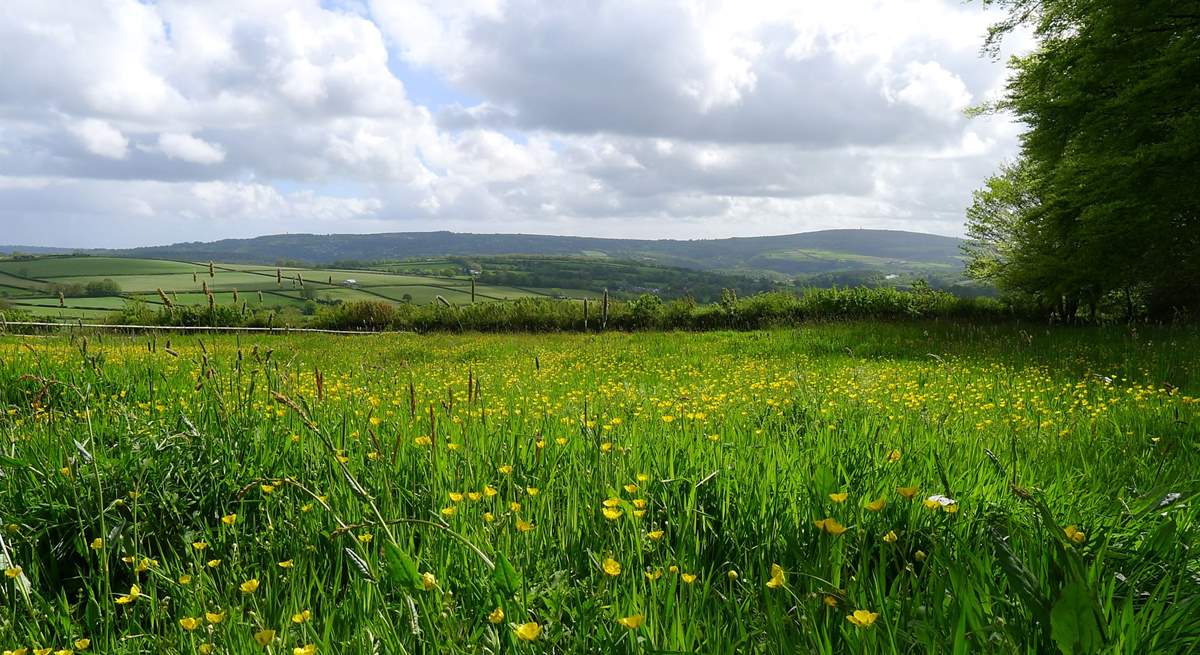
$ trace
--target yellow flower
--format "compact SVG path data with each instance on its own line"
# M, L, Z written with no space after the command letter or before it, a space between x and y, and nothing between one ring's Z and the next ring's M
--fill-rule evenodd
M369 544L373 539L373 535L370 533L366 533L357 535L357 539L364 544Z
M634 506L639 509L644 509L647 505L647 500L640 498L631 500Z
M520 512L522 508L521 503L514 501L510 503L510 510L515 513Z
M891 544L896 542L898 538L895 532L890 530L889 532L885 534L882 538L884 542Z
M252 594L258 589L260 584L258 578L252 578L240 584L239 588L242 593L247 594Z
M182 585L189 585L192 581L192 576L188 574L181 574L178 578L178 583Z
M93 539L89 547L93 550L101 550L104 546L104 540L98 537Z
M54 649L46 647L48 648L34 648L34 655L50 655Z
M602 501L602 507L613 508L620 504L620 499L615 497L611 497Z
M292 651L294 655L315 655L317 651L315 644L308 644L301 647L294 647Z
M299 625L305 623L311 619L311 610L306 609L298 613L292 615L291 619L292 623Z
M290 559L276 563L280 568L289 569L294 567L294 561Z
M260 489L264 495L269 495L275 491L276 487L275 485L267 484L261 484Z
M483 494L488 497L493 497L499 492L495 489L489 485L485 485L483 489Z
M542 631L542 626L535 622L529 622L513 628L518 638L524 641L532 641L537 639L540 635Z
M1086 539L1086 533L1079 530L1076 525L1071 525L1064 529L1065 537L1076 544L1082 544Z
M607 453L611 451L613 446L612 442L604 442L600 444L600 449L602 452Z
M497 607L491 612L489 614L487 618L490 623L495 624L500 624L504 619L504 612L501 607Z
M202 625L202 619L199 617L186 617L179 620L179 623L182 628L187 631L193 631Z
M914 554L914 558L920 562L924 562L927 557L926 553L922 550L918 550Z
M906 487L898 487L896 490L898 494L905 498L910 500L914 498L917 493L919 489L917 485L914 485Z
M838 601L836 597L832 595L825 595L822 600L828 606L832 608L836 608L838 604Z
M536 487L527 487L526 492L529 496L534 497L540 493L540 489Z
M208 546L207 542L201 541L197 541L192 543L192 547L197 551L201 551L207 548Z
M623 487L626 492L630 494L636 493L638 489L638 485L630 483L632 484L627 484Z
M618 576L621 572L621 567L620 563L611 558L606 558L602 565L603 571L610 576Z
M71 470L69 466L67 466L59 469L60 474L65 477L71 477Z
M645 575L648 580L653 581L657 580L663 576L663 573L661 569L655 569L652 571L646 571Z
M539 449L544 449L546 444L545 440L543 439L539 439L535 442L535 446Z
M565 437L559 437L555 440L558 445L565 445L569 442L568 441Z
M222 560L220 559L211 559L206 562L206 565L210 568L217 568L221 564Z
M90 645L90 639L86 638L82 638L74 640L73 644L76 650L82 651L87 649Z
M622 510L618 509L609 508L605 507L606 508L602 508L602 512L605 518L611 521L619 519L623 514Z
M638 481L643 483L649 481L650 477L647 473L639 473L635 476Z
M877 512L883 509L886 505L886 500L882 497L863 505L868 511Z
M457 512L457 508L452 505L444 508L440 510L441 514L446 517L453 517Z
M826 518L814 522L815 527L832 536L838 536L842 534L846 531L846 528L833 518Z
M505 475L510 475L514 468L510 465L503 465L498 468L498 472Z
M836 503L842 503L846 501L848 497L848 492L829 493L829 498Z
M679 572L679 567L676 565L671 565L668 569L670 573L675 574Z
M21 575L24 569L20 566L12 566L5 569L5 575L7 578L14 579Z
M494 515L490 512L486 512L483 514L483 518L486 522L490 522L489 523L494 521Z
M221 521L226 525L232 525L236 522L237 518L237 513L232 513L222 517Z
M226 613L223 611L219 612L205 612L205 618L207 622L214 625L222 623L226 617Z
M422 582L423 586L426 591L432 590L437 584L437 580L433 573L429 572L422 573Z
M414 444L418 446L432 446L432 441L431 437L427 436L419 436L414 439Z
M478 492L468 492L466 495L469 500L477 502L482 498L482 494Z
M262 629L254 634L254 639L257 644L262 647L268 646L275 638L276 632L272 629Z
M532 530L534 526L530 521L524 520L518 520L516 523L516 527L518 531L523 532L528 532Z
M901 458L901 451L894 449L888 453L887 457L887 461L891 463L898 462Z
M457 503L461 501L464 497L463 493L457 492L449 492L448 496L452 502Z
M776 589L783 587L786 583L786 574L783 568L777 564L772 564L771 569L771 576L767 583L767 588Z
M202 643L198 648L198 653L201 655L209 655L215 652L215 646L210 643Z
M619 618L617 621L620 625L628 629L633 630L637 629L642 626L645 620L645 616L642 614L635 614L630 616Z
M869 628L875 622L878 617L878 613L871 612L867 610L860 609L847 616L848 621L861 628Z
M4 655L27 655L28 651L27 647L21 647L14 650L7 650L3 651Z
M727 579L732 582L738 579L739 575L737 571L732 569L727 572Z
M693 574L685 573L681 575L682 581L687 584L691 584L695 581L697 576Z
M141 596L140 586L136 584L132 584L129 593L117 598L115 602L122 605L134 602Z
M662 530L655 530L647 533L648 538L655 541L660 540L664 536L665 532Z

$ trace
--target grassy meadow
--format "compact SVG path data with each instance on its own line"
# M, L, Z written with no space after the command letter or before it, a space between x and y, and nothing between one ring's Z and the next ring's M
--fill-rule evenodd
M1200 485L1200 335L1191 329L986 327L932 323L854 323L757 332L520 335L208 336L0 336L0 647L6 653L792 653L1179 653L1200 651L1200 560L1196 556Z

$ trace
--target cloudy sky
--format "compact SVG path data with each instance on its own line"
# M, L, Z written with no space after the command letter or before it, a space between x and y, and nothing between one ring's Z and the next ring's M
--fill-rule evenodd
M686 238L778 234L834 227L876 227L959 235L971 190L1016 150L1019 127L1004 117L965 118L962 109L998 95L1004 84L1004 64L978 54L985 27L996 18L975 2L927 0L3 0L0 14L0 244L112 247L290 232L361 232L434 230Z

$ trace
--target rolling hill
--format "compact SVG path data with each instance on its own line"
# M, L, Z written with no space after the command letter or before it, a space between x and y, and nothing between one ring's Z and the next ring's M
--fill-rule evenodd
M514 234L485 234L438 232L415 232L372 234L290 234L204 242L193 242L120 250L90 250L86 252L144 258L266 264L287 261L324 265L349 260L360 262L448 256L521 255L556 255L612 258L706 270L792 277L851 270L866 270L896 274L933 272L953 275L961 270L960 238L891 230L828 230L788 235L697 240L648 240ZM32 248L0 247L30 252Z

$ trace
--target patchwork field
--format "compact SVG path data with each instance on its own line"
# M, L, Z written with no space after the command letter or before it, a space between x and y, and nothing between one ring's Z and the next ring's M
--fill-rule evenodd
M158 291L168 294L176 305L204 307L208 304L207 288L216 304L242 306L251 311L302 311L308 299L324 305L363 300L425 304L437 302L438 295L451 304L471 303L469 277L433 277L365 270L312 269L214 263L211 276L208 263L87 256L50 256L31 260L0 260L0 300L43 319L103 319L106 311L122 310L127 300L138 300L157 306L162 304ZM596 296L594 292L563 289L529 289L479 284L476 288L476 302L565 295ZM104 281L115 284L116 293L105 296L82 293L88 285ZM66 292L60 306L59 292Z
M0 570L0 649L46 648L106 653L674 653L1069 652L1176 653L1200 650L1200 561L1196 557L1200 486L1200 335L1189 329L1062 329L958 326L944 323L854 324L744 333L487 336L229 337L0 336Z

